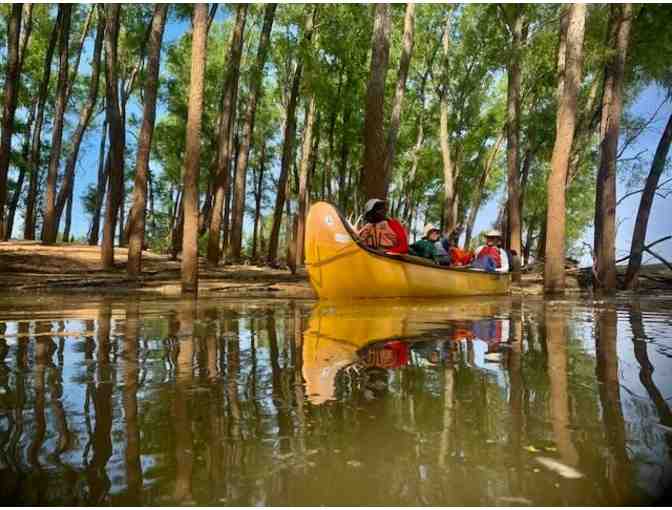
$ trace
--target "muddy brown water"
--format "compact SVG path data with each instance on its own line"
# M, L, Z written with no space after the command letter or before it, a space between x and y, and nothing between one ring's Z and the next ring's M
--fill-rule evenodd
M555 300L506 298L439 301L381 300L342 304L271 300L157 300L54 295L0 299L0 503L4 505L440 505L563 505L650 504L665 501L672 479L672 295L608 299L578 298Z

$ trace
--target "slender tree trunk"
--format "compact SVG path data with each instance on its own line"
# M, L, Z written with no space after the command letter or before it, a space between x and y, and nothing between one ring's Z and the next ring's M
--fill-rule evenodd
M454 163L451 156L450 137L448 122L450 114L449 109L449 100L447 86L445 84L441 92L440 103L440 143L443 166L444 196L442 220L442 229L445 234L450 235L456 227L457 221L455 213L455 203L456 199L455 190L456 175ZM448 57L450 38L450 18L447 18L446 25L442 36L443 54L443 61L444 69L448 70Z
M219 139L217 155L217 166L214 178L214 201L209 228L207 259L212 264L217 264L221 256L220 246L222 223L222 215L226 198L230 191L230 169L231 153L233 149L231 141L231 133L234 129L240 66L247 9L247 5L241 4L237 7L234 29L231 41L228 59L228 67L222 94L221 111L219 130Z
M61 23L59 41L59 51L60 55L58 80L52 133L51 150L48 168L42 238L43 244L52 244L56 242L57 232L55 203L56 189L61 152L62 138L65 112L67 105L67 96L69 72L68 58L70 27L70 22L72 6L68 4L62 4L58 6L63 12Z
M388 67L390 44L390 4L380 3L373 5L374 15L370 72L367 87L366 104L364 124L364 144L362 168L362 191L367 199L374 198L385 199L387 178L386 173L386 143L384 131L384 106L385 84Z
M350 145L347 136L347 131L352 109L352 105L349 101L345 101L342 124L340 159L339 164L338 187L338 204L341 211L345 211L347 201L348 193L346 180L348 171L348 164ZM346 83L346 90L350 84L350 79Z
M239 260L241 256L244 214L245 210L245 191L248 159L253 136L257 104L263 92L263 71L267 56L270 40L270 34L277 4L267 4L265 8L264 23L259 44L255 66L252 71L250 85L250 97L242 133L241 146L238 154L234 192L233 197L231 227L229 244L233 260Z
M92 217L91 229L88 241L89 245L93 246L98 245L100 228L100 221L103 201L107 184L107 177L109 174L109 158L106 157L105 148L107 137L107 121L106 117L103 121L99 152L96 197L94 209Z
M103 268L108 269L114 267L114 239L117 216L122 194L121 185L123 181L123 166L124 138L118 86L117 65L117 48L119 25L120 5L107 4L103 7L106 19L105 34L106 76L106 114L109 132L109 170L108 174L109 184L107 195L105 217L101 250L101 259Z
M97 101L99 85L99 81L102 47L105 27L104 22L104 18L101 17L98 25L92 61L92 68L87 99L80 113L78 125L72 138L73 142L73 148L66 163L64 177L62 185L57 197L55 206L56 212L55 226L57 231L66 202L72 200L72 196L74 185L74 178L76 165L80 148L85 132L88 127Z
M298 215L296 224L295 239L295 261L294 266L297 267L303 263L303 247L305 231L305 217L307 212L308 198L308 176L310 163L312 158L313 136L313 130L315 122L316 112L316 100L315 93L311 93L306 106L305 119L305 126L303 134L303 138L302 157L300 165L298 199Z
M387 139L385 166L385 194L388 191L394 163L403 102L407 78L412 55L414 40L414 16L415 4L409 1L406 6L402 47L397 81L393 103Z
M194 4L193 25L193 34L189 96L186 136L185 165L183 177L183 205L184 225L181 272L182 276L182 294L198 294L198 187L200 156L200 143L206 59L208 4Z
M522 11L522 6L517 5L514 7L516 14L510 27L512 35L512 54L508 69L507 106L507 155L508 177L507 185L508 191L507 213L508 211L507 232L508 245L511 251L515 251L519 257L521 253L521 233L519 175L520 164L519 159L521 71L520 66L524 18ZM514 281L520 281L520 271L514 271L513 277Z
M608 47L613 48L614 54L606 66L602 102L602 115L600 125L600 164L597 177L596 196L594 250L596 254L597 272L596 287L612 293L616 288L615 246L616 234L616 166L619 132L623 98L623 87L625 76L625 65L632 19L632 4L612 4L610 19L610 43Z
M641 265L646 236L649 217L659 180L664 170L672 139L672 116L671 114L657 148L640 202L632 238L629 262L625 280L625 287L629 289L637 288L638 276Z
M38 192L40 167L41 134L44 119L45 105L48 95L48 89L51 72L51 67L54 51L58 38L62 14L59 10L55 26L52 30L45 57L43 69L43 74L38 95L38 101L36 122L32 137L29 165L30 178L24 222L24 239L32 241L35 237L36 215L36 208Z
M29 116L27 121L26 130L22 151L22 158L24 163L20 166L19 173L14 193L9 202L7 218L5 229L5 235L4 240L8 241L12 234L16 212L23 187L27 170L27 163L30 157L31 137L37 107L33 106L30 110Z
M260 165L255 192L255 213L252 244L252 259L255 260L258 252L257 247L258 234L261 210L261 203L263 195L263 181L265 168L266 148L266 140L263 139L260 154Z
M296 127L296 120L295 116L301 79L303 63L300 59L296 64L289 101L286 110L286 115L280 175L278 181L278 185L274 210L273 222L269 242L268 259L269 263L274 264L277 258L279 239L283 212L286 196L286 191L294 155L294 146ZM311 39L313 28L313 15L309 14L306 25L304 37L307 44Z
M551 172L548 179L547 190L548 208L547 206L546 249L544 276L544 286L546 293L563 292L565 287L565 232L566 210L565 204L567 175L570 155L573 142L576 118L577 98L580 89L583 53L583 44L586 9L585 4L571 4L567 13L568 21L566 40L566 55L559 59L559 65L564 64L564 71L560 67L564 80L562 95L558 98L559 104L556 122L556 137L551 162Z
M11 142L14 129L14 120L18 96L20 72L20 39L23 4L13 4L11 8L11 14L8 20L7 67L4 89L3 114L2 119L0 141L0 230L4 230L5 222L5 205L7 194L7 183L11 150ZM5 233L0 231L0 239L5 239Z
M64 229L63 234L63 242L70 242L70 234L72 218L73 198L73 190L71 187L68 197L66 207L66 212Z
M161 49L164 30L168 8L168 4L156 4L154 11L148 48L147 73L144 90L144 96L143 119L139 137L134 186L133 203L129 217L129 239L127 273L130 278L138 278L141 273L142 248L144 243L147 194L147 185L149 169L150 152L155 121Z

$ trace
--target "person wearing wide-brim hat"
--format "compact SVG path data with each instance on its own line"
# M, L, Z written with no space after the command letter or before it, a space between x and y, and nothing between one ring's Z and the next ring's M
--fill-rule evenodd
M502 272L509 272L509 266L508 255L500 246L502 234L497 230L490 230L485 233L486 244L481 246L475 250L475 261L471 267L483 269L487 271Z
M423 229L423 238L413 243L409 248L409 254L430 259L436 261L437 253L435 244L440 237L440 229L431 224L427 224Z
M386 201L378 198L372 198L366 202L364 209L364 219L365 223L361 229L357 233L361 242L370 248L381 250L389 254L404 254L408 253L408 238L405 229L399 221L387 215Z

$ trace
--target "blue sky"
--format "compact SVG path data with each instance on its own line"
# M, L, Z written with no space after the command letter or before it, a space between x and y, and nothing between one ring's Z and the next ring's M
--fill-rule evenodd
M84 213L80 198L90 183L95 183L97 172L97 154L100 141L100 126L102 114L95 121L98 127L88 131L77 167L75 185L75 200L73 204L73 233L77 238L87 234L89 219ZM651 160L666 122L672 111L672 102L668 101L660 110L651 126L640 135L623 157L628 157L643 152L643 156L647 161ZM625 200L618 208L617 257L628 253L633 226L639 203L640 195L635 195ZM656 197L650 219L647 239L651 241L670 234L672 230L672 200L666 200ZM630 109L630 113L647 118L658 108L664 98L664 92L656 86L650 86L642 91ZM504 189L483 206L477 218L475 228L476 232L490 227L496 217L498 204ZM181 35L190 29L190 22L170 20L166 27L165 40L166 46L178 40ZM657 246L658 252L667 258L672 258L672 242L668 241ZM135 100L131 100L128 113L141 117L141 106ZM81 73L89 73L90 46L89 54L82 57ZM625 175L618 182L618 197L626 193ZM216 19L223 20L229 15L229 11L220 6ZM74 128L78 113L71 108L69 118ZM591 244L593 232L590 228L585 231L584 240ZM16 237L21 231L22 219L18 218L14 233ZM157 121L166 111L159 104L157 115ZM153 161L151 169L155 172L161 171ZM584 257L582 263L586 264L591 263L589 257ZM14 144L21 142L15 138Z

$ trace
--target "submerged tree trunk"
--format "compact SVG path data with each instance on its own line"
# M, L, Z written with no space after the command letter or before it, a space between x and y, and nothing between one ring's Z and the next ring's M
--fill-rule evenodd
M656 151L640 202L632 238L629 262L625 279L625 287L629 289L637 288L638 276L641 265L645 242L649 217L659 180L664 170L672 139L672 115L670 115L666 127L660 140Z
M367 88L363 138L364 142L362 168L362 190L366 198L386 199L386 144L384 130L384 106L385 84L388 67L390 44L390 4L380 3L373 5L374 17L370 71Z
M413 50L414 38L414 18L415 4L410 2L406 4L404 23L403 41L396 87L387 139L385 163L385 193L387 193L392 173L401 118L401 114L407 78Z
M303 134L303 140L302 157L300 165L298 199L298 213L295 234L295 257L294 268L299 267L303 262L303 247L305 231L305 219L307 211L309 190L308 187L309 167L312 159L313 137L313 128L315 123L316 111L316 97L314 91L310 96L306 106L305 119L305 126Z
M96 191L96 196L92 218L91 229L89 235L88 244L94 246L98 244L99 238L101 211L107 183L107 177L109 173L109 158L106 158L105 150L107 135L107 118L103 120L102 132L100 142Z
M143 119L139 137L134 185L133 203L129 217L129 238L127 272L130 278L138 278L141 273L142 248L144 243L147 194L147 185L149 169L150 152L155 121L161 50L163 36L168 8L168 4L156 4L152 22L148 50L147 74L144 91L144 98Z
M548 179L547 192L548 197L544 278L544 287L546 292L563 292L565 285L565 233L566 211L565 202L567 173L574 136L576 118L577 98L580 89L583 53L583 44L586 9L585 4L571 4L567 14L568 20L566 40L566 53L559 61L559 68L562 61L564 68L559 70L564 76L564 84L562 88L562 94L558 99L559 104L556 122L556 137L551 162L551 171Z
M245 192L248 158L253 135L257 104L263 92L263 71L267 56L270 40L270 36L277 4L267 4L265 8L264 24L260 38L255 66L252 71L250 83L250 97L244 124L240 148L238 153L232 209L231 227L229 244L232 259L237 260L241 258L243 226L245 207Z
M299 59L294 73L289 101L286 110L286 115L280 174L278 181L272 228L269 241L268 258L269 263L274 264L277 258L279 239L288 180L293 160L296 123L295 117L301 79L303 63ZM313 14L309 14L304 37L307 43L312 38L313 24Z
M109 132L109 170L108 174L109 184L106 203L105 220L103 228L103 236L101 248L101 259L103 268L108 269L114 267L114 239L117 216L122 194L121 185L123 181L123 166L124 138L118 86L117 65L117 49L119 26L120 5L107 4L103 7L106 19L105 34L106 76L106 114Z
M182 260L181 269L183 294L198 294L198 187L200 156L200 141L203 106L204 85L206 58L208 4L194 4L193 23L193 35L188 110L186 131L185 156L185 164L183 178L183 203L184 225L182 248Z
M616 290L615 242L616 238L616 165L625 73L625 67L632 16L632 4L612 4L609 25L609 47L613 49L613 55L606 65L602 101L602 114L600 124L600 164L596 184L596 198L594 236L594 250L596 254L597 274L595 286L609 292Z
M68 76L68 61L70 22L72 6L67 4L62 4L58 7L64 12L61 22L59 41L59 51L60 55L59 66L59 71L52 131L51 151L48 168L42 238L43 244L52 244L56 242L57 232L55 203L56 193L56 185L60 160L65 110L67 106Z
M87 99L80 114L78 125L72 137L73 143L73 147L66 163L64 176L62 185L57 198L55 207L56 211L55 227L57 231L66 201L71 203L74 184L74 178L76 165L80 148L85 132L88 127L97 101L102 48L105 26L102 16L98 25L92 61L92 68Z
M223 88L220 112L219 137L217 156L217 166L213 181L213 187L214 202L211 212L208 241L207 258L211 264L217 264L221 256L220 246L222 223L222 217L225 201L230 192L230 164L232 151L231 134L235 127L235 118L240 67L247 8L243 3L237 7L236 18L228 58L228 66Z
M14 129L14 120L18 97L20 70L20 39L23 4L13 4L11 8L11 14L8 20L7 70L4 86L4 95L0 142L0 230L4 230L5 222L5 203L7 195L7 183L11 150L11 142ZM4 239L5 233L0 231L0 239Z

